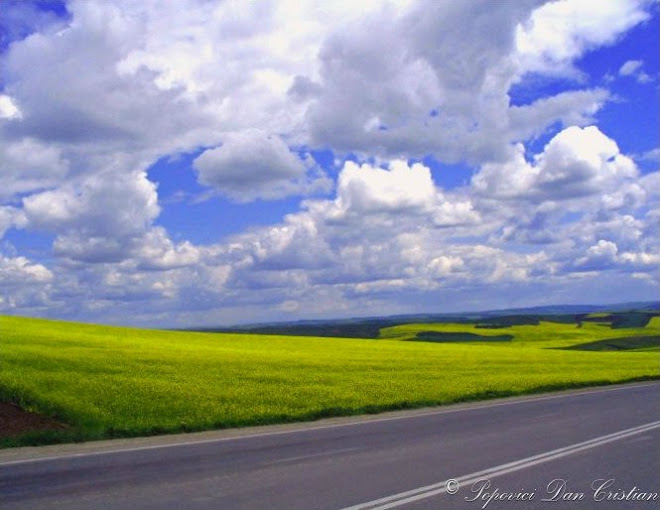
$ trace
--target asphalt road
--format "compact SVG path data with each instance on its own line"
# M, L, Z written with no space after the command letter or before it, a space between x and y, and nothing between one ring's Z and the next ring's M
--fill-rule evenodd
M498 401L374 417L247 430L238 437L232 432L65 447L21 449L0 452L0 509L207 509L358 510L394 508L415 509L531 509L657 509L660 502L660 383L646 383Z

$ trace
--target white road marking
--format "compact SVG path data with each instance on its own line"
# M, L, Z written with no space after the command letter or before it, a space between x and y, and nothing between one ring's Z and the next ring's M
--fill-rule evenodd
M650 423L613 433L575 444L480 471L456 478L459 483L469 485L486 478L491 478L499 476L570 455L585 450L635 435L644 433L654 429L660 428L660 421ZM425 486L381 498L342 509L343 510L384 510L392 508L447 492L446 481Z
M596 390L586 390L573 393L564 393L557 395L530 397L509 397L517 400L498 402L485 402L481 404L454 404L458 407L450 408L442 408L425 412L380 418L356 422L338 423L318 426L312 425L306 428L250 434L199 440L193 440L161 444L149 445L88 452L72 453L1 462L0 466L6 466L49 461L141 451L197 445L265 437L282 435L344 427L357 426L407 419L460 412L465 412L512 405L516 405L556 399L610 392L629 390L652 386L660 386L657 382L647 383Z

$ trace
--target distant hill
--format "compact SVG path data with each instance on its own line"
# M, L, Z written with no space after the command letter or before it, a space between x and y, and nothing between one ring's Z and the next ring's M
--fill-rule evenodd
M614 327L624 327L628 324L638 324L648 320L651 316L660 315L660 301L652 302L630 302L611 305L555 305L482 311L476 312L441 314L415 314L329 320L307 320L288 322L267 323L228 327L186 328L191 331L218 332L248 332L258 334L362 338L376 338L382 328L403 324L416 323L441 323L445 322L478 324L482 327L502 327L520 324L536 324L540 321L571 323L585 321L588 314L603 313L615 315Z

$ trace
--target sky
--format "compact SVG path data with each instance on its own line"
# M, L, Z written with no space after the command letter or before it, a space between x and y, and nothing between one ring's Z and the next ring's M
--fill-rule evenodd
M658 299L660 259L659 3L653 0L453 1L146 0L0 1L0 313L152 327L187 327L416 313L443 313L556 304L601 304Z

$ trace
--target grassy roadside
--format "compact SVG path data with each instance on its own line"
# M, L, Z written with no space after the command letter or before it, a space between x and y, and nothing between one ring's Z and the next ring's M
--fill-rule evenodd
M4 442L4 446L148 435L152 434L310 420L326 417L385 411L602 384L659 378L658 352L598 352L550 349L557 346L552 327L564 346L585 342L586 335L571 338L557 323L543 324L534 341L532 328L510 342L466 343L401 342L401 336L374 340L171 332L109 327L0 316L1 341L0 399L52 417L71 426L69 430L38 433ZM479 330L479 334L502 334L502 330ZM595 325L571 326L574 333ZM592 332L589 341L607 338Z

